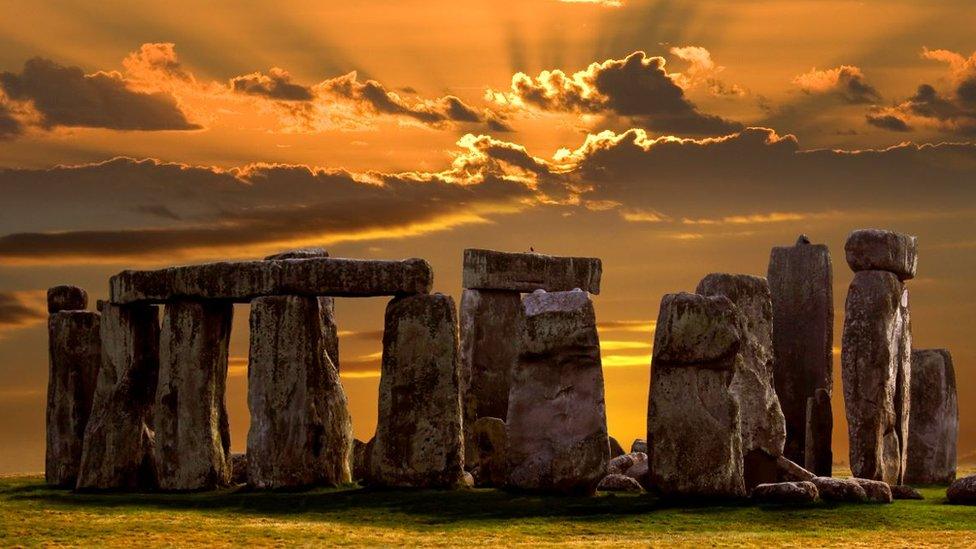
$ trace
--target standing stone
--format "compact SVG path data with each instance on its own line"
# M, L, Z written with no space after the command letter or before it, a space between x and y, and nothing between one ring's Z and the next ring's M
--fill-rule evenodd
M79 311L87 309L88 297L87 292L80 287L68 285L62 285L49 288L47 292L48 313L53 314L62 311L66 311L75 310Z
M512 371L518 359L523 319L522 298L518 292L495 290L466 290L462 293L460 313L461 379L463 394L466 457L465 462L471 467L474 447L471 428L480 417L493 417L506 421Z
M225 392L228 362L228 350L234 306L229 302L180 300L167 304L164 310L160 348L160 368L153 415L153 429L156 437L155 456L159 488L165 490L191 490L210 489L229 485L232 473L229 460L230 435L225 400Z
M912 351L910 405L911 414L909 420L908 451L904 481L908 484L948 484L955 480L959 415L954 368L950 353L944 349L925 349Z
M832 408L829 392L825 389L817 389L812 397L807 398L806 427L806 435L804 467L818 476L832 476L832 448L817 441L830 440L830 433L833 427Z
M773 384L773 319L769 286L764 278L754 276L713 273L705 277L698 285L696 293L706 296L727 296L742 315L743 336L740 353L729 389L738 403L745 480L747 491L762 483L775 483L777 479L776 458L782 455L786 436L785 420Z
M498 418L488 417L482 417L477 420L471 429L474 458L471 469L477 487L486 486L500 487L504 485L507 479L508 469L507 457L508 453L507 430L506 424Z
M738 403L730 388L737 364L742 360L739 350L744 337L741 317L734 304L725 296L707 297L695 294L666 294L662 299L654 341L648 415L648 447L649 483L665 496L741 497L746 495L743 473L742 445Z
M523 297L525 323L521 340L522 349L513 375L508 407L509 487L518 490L592 495L606 473L609 451L601 357L594 310L588 293L579 290L549 293L541 290Z
M834 312L833 304L831 255L825 244L811 244L806 235L801 235L794 246L774 247L771 252L767 276L771 294L773 313L774 381L776 392L786 421L786 438L784 453L792 462L804 463L806 450L806 402L819 389L824 389L829 397L832 392L832 357ZM813 441L815 454L831 447L831 431L819 431Z
M247 443L248 467L248 484L258 488L291 488L318 485L335 486L351 480L349 460L352 448L352 428L345 395L338 374L327 353L327 339L320 299L312 297L288 295L264 297L252 300L250 322L251 335L248 370L248 400L251 422Z
M377 428L370 459L369 483L377 486L432 488L457 488L463 486L463 466L462 417L459 381L460 365L457 316L453 298L440 294L396 298L389 303L386 309L379 397Z
M48 484L63 487L74 487L77 480L85 432L91 410L101 358L100 313L76 310L62 310L51 315L48 322L49 340L49 374L46 416L46 438L45 477Z
M857 271L848 292L842 347L842 377L849 430L851 471L856 477L884 481L890 484L900 484L904 470L905 446L907 442L908 391L902 389L910 380L910 359L911 333L908 313L907 290L895 274L884 271Z
M117 305L106 303L101 306L100 332L101 336L101 362L91 414L86 428L77 489L151 489L156 487L156 475L153 457L154 435L150 428L152 405L156 391L159 365L159 313L157 307L144 305Z

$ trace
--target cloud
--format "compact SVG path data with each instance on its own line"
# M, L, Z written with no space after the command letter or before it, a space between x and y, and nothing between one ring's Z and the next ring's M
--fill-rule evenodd
M14 115L11 109L4 103L2 96L0 96L0 141L16 137L22 134L24 129L22 124Z
M0 85L9 100L27 103L39 114L39 125L47 130L56 127L82 127L150 131L200 129L199 125L190 122L172 95L165 92L146 92L132 89L124 76L117 72L100 72L85 74L81 68L63 66L53 61L39 57L28 60L20 73L0 72Z
M922 57L948 64L948 73L945 79L946 85L938 87L927 83L920 84L915 93L901 102L891 107L882 107L875 109L867 115L868 123L880 128L902 132L920 128L928 128L947 133L968 136L976 136L976 52L968 58L958 53L941 49L932 50L923 49Z
M162 81L171 80L187 83L195 83L195 77L183 67L179 60L173 43L143 43L138 51L129 54L122 62L128 76L134 80L158 84Z
M667 74L663 57L649 57L642 51L637 51L622 59L609 59L600 63L593 63L587 68L569 75L560 70L543 71L536 78L520 72L513 76L509 92L487 90L486 99L509 109L539 110L543 111L614 115L624 117L656 131L681 134L706 134L725 133L739 129L741 125L716 116L701 113L686 97L675 75Z
M232 78L229 85L234 92L261 96L271 99L287 101L311 101L314 97L311 88L293 83L290 75L287 71L273 66L267 75L257 72Z
M42 322L47 317L46 310L46 293L42 291L23 291L21 292L0 292L0 332L32 325Z
M874 103L880 100L881 96L877 89L867 82L860 68L850 65L842 65L835 68L823 70L812 69L808 72L795 77L793 81L803 92L813 95L820 94L831 94L850 104L867 104Z
M682 73L677 73L670 75L680 87L686 90L704 86L711 95L720 96L742 96L746 94L745 90L736 84L729 84L720 78L720 74L725 70L724 66L717 65L712 58L710 53L706 48L698 46L687 46L683 47L673 47L668 51L676 57L689 63L689 67Z

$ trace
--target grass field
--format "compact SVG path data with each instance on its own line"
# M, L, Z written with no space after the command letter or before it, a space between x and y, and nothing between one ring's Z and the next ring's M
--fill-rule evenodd
M862 546L867 547L976 546L976 507L946 505L944 487L923 488L925 501L898 501L890 505L819 504L803 507L750 506L737 504L703 507L671 506L651 496L601 494L594 498L549 498L513 495L494 490L386 492L357 488L289 493L260 493L237 490L191 494L79 494L45 487L41 476L0 477L0 546L68 545L89 546L202 545L218 546L359 544L404 546L421 545L503 546L595 543L650 546Z

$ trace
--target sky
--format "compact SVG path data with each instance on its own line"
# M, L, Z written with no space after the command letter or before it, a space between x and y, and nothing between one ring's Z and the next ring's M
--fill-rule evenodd
M852 274L844 260L843 243L851 229L881 227L919 236L919 268L910 288L915 347L948 347L954 358L959 389L961 458L976 454L976 292L976 40L972 32L976 6L970 1L724 0L611 0L259 2L55 2L8 0L0 17L0 473L43 469L47 357L45 289L56 284L82 285L94 299L106 298L108 277L121 270L231 259L252 259L299 246L325 246L334 257L429 259L435 271L435 289L459 299L462 250L469 247L601 257L604 268L602 291L594 299L601 338L609 429L626 446L645 431L651 345L660 299L668 292L689 291L710 271L765 275L771 246L792 244L802 232L833 254L835 319L834 458L846 463L848 446L838 359L844 300ZM341 370L357 438L365 440L374 432L384 299L337 299ZM236 306L227 395L234 451L243 451L246 438L247 305Z

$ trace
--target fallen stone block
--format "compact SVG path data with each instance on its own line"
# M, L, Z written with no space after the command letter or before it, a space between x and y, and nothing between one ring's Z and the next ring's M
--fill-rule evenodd
M623 448L617 440L612 436L610 436L608 441L610 449L610 457L612 458L623 455L626 453Z
M597 491L625 492L638 493L643 491L642 486L634 479L621 474L609 474L601 480L597 487Z
M788 481L792 482L805 481L810 481L817 476L813 473L793 462L784 456L779 456L776 461L776 465L778 473L778 480L781 482Z
M884 482L866 479L854 478L853 480L859 484L864 490L867 496L869 502L878 503L892 503L893 499L892 491L888 484Z
M453 298L440 294L403 297L392 300L386 308L377 426L370 462L369 484L376 486L455 489L464 486L463 468L462 414L459 382L460 366L457 315Z
M917 269L917 237L886 230L870 229L854 230L849 236L845 245L846 259L851 269L856 272L860 271L879 270L893 273L902 281L915 277Z
M86 291L80 287L68 285L62 285L49 288L47 294L48 313L53 314L61 311L70 310L86 310L88 302L88 296Z
M544 290L550 292L567 291L578 289L594 294L599 294L602 265L600 258L570 257L553 256L535 253L516 253L479 249L466 249L464 253L462 286L467 289L494 290L505 290L519 292L532 292L536 290Z
M910 384L910 410L906 466L904 482L914 484L948 484L955 480L956 474L957 445L959 418L955 374L951 354L945 349L919 349L912 352Z
M149 271L124 271L110 278L110 301L117 304L144 302L164 302L176 299L214 299L245 303L262 296L283 295L351 297L410 295L430 293L433 277L429 263L421 259L409 259L400 261L333 258L309 258L260 261L224 262L174 267Z
M868 496L865 490L856 480L849 478L815 477L810 481L816 485L821 499L825 501L862 503L868 501Z
M893 499L920 500L924 499L924 496L916 489L907 485L891 485L890 489Z
M976 475L971 475L954 481L947 489L946 496L949 503L969 505L976 505Z
M805 481L795 482L767 483L757 485L752 489L751 499L757 503L780 504L803 504L815 502L819 496L819 491L813 482Z
M644 453L636 452L618 456L611 459L608 463L608 474L626 474L629 469L641 461L646 461L647 457Z
M609 451L602 369L594 309L587 292L577 290L566 292L535 292L524 297L525 321L519 360L512 376L508 415L509 487L517 490L588 495L594 493L599 482L606 474Z
M91 411L101 359L100 313L77 310L60 310L50 316L48 322L49 344L49 371L46 414L45 480L50 485L73 488L77 481L82 452L85 431Z
M648 449L646 439L635 439L632 443L630 451L631 453L636 452L641 452L646 454Z

